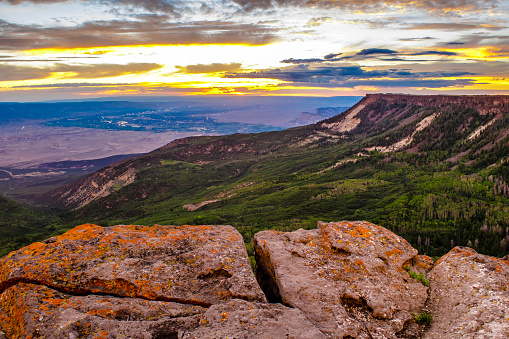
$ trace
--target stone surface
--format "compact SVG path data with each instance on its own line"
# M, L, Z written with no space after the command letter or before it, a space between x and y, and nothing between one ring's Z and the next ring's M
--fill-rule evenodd
M124 336L132 338L177 338L179 331L191 330L198 326L201 313L205 312L205 307L167 302L93 295L85 296L74 296L54 290L44 286L20 283L7 289L0 297L0 323L9 338L120 338Z
M266 300L252 273L241 235L232 226L117 226L106 228L93 225L81 225L61 236L28 246L7 256L0 261L0 328L8 339L21 338L118 338L122 337L139 338L178 338L197 327L208 307L238 298L262 302Z
M242 300L233 300L229 302L211 306L205 313L200 322L200 327L189 333L184 334L183 339L221 339L225 338L246 339L320 339L325 337L322 333L307 320L300 310L289 308L279 304L267 304L256 302L249 302Z
M430 274L430 297L433 314L433 322L431 328L424 338L457 339L509 338L509 262L507 261L479 254L471 248L457 247L439 260L437 264Z
M257 261L257 277L269 299L274 301L281 300L284 304L301 310L310 321L328 337L337 338L351 337L356 338L396 338L396 334L404 332L405 327L413 322L412 312L420 312L427 298L427 288L420 282L410 277L403 267L409 266L413 271L415 267L425 270L430 267L429 258L417 256L417 252L408 242L382 227L366 222L345 222L327 223L319 222L316 230L300 230L289 233L266 231L255 234L254 244Z
M70 294L107 294L116 296L175 302L207 306L234 298L265 301L265 297L259 287L252 273L242 237L232 226L116 226L104 228L99 226L86 224L77 227L60 236L30 245L3 258L0 262L0 293L12 285L22 282L44 285Z

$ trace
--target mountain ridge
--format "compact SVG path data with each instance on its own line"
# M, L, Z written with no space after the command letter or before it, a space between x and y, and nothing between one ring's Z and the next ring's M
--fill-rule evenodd
M80 223L93 222L104 226L118 224L233 224L241 231L248 246L254 233L268 229L287 231L312 228L318 220L366 220L387 228L402 236L421 252L433 256L441 256L456 245L471 247L484 254L505 256L509 248L509 172L509 96L414 96L395 94L367 96L344 113L315 124L273 132L219 136L191 137L177 140L149 153L111 165L79 181L52 192L44 200L69 211L64 214L61 230Z

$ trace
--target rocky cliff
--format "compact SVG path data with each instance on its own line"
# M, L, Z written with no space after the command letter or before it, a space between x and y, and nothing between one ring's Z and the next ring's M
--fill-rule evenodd
M429 257L421 256L403 239L380 226L365 222L319 223L316 230L300 230L288 233L265 231L254 236L257 265L256 279L251 270L242 238L232 226L117 226L106 228L89 224L76 227L63 235L30 245L3 258L0 262L0 338L225 338L502 338L509 337L509 261L477 254L473 249L456 247L435 264Z

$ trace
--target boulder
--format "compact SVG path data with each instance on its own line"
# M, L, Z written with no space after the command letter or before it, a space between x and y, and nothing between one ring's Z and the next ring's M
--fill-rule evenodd
M474 249L463 247L455 247L452 251L440 259L430 274L430 297L433 314L433 322L431 328L427 333L424 338L456 339L509 338L509 261L478 254Z
M410 277L405 268L426 270L431 268L431 258L416 255L417 251L405 240L382 227L366 222L344 222L319 223L316 230L300 230L289 233L266 231L256 234L253 240L257 262L257 278L270 301L277 301L302 311L307 318L328 337L335 338L395 338L405 332L407 325L414 322L411 313L418 312L423 308L427 298L427 287L419 281Z
M67 293L76 295L97 294L175 302L206 307L210 305L235 298L262 301L266 300L252 273L242 236L231 226L164 226L156 225L152 227L125 225L106 227L87 224L77 227L60 236L32 244L3 258L0 262L0 294L7 288L20 282L42 285Z
M178 338L198 326L209 306L243 298L248 305L251 301L266 302L265 298L252 273L241 235L232 226L117 226L105 228L93 225L82 225L60 236L36 243L12 253L0 260L0 330L8 338L50 337L67 338L116 338L124 336L134 338Z

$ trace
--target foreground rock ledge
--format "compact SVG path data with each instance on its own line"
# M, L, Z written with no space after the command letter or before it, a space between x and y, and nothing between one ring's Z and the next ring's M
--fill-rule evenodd
M251 270L241 235L232 226L117 226L105 228L94 225L81 225L61 236L28 246L5 257L0 262L0 338L136 338L214 338L216 333L231 333L237 338L266 338L267 334L274 338L319 338L323 335L298 311L279 305L268 304ZM298 323L300 327L292 327Z
M5 257L0 262L0 293L12 285L22 282L43 285L66 293L79 295L94 294L106 294L121 297L127 297L176 302L207 307L214 304L236 298L250 300L265 301L265 297L254 278L248 260L242 237L233 226L123 226L103 227L87 224L75 228L63 235L30 245Z
M355 338L396 338L396 334L403 334L407 330L406 325L413 321L412 312L419 312L423 307L427 298L427 287L420 282L410 277L404 267L424 271L431 269L432 259L427 257L417 256L417 251L405 240L382 227L366 222L345 222L319 223L317 230L300 230L289 233L281 233L273 231L264 231L255 235L254 244L257 261L257 277L268 294L269 299L282 301L286 305L300 309L313 324L329 337L338 338L350 337Z

